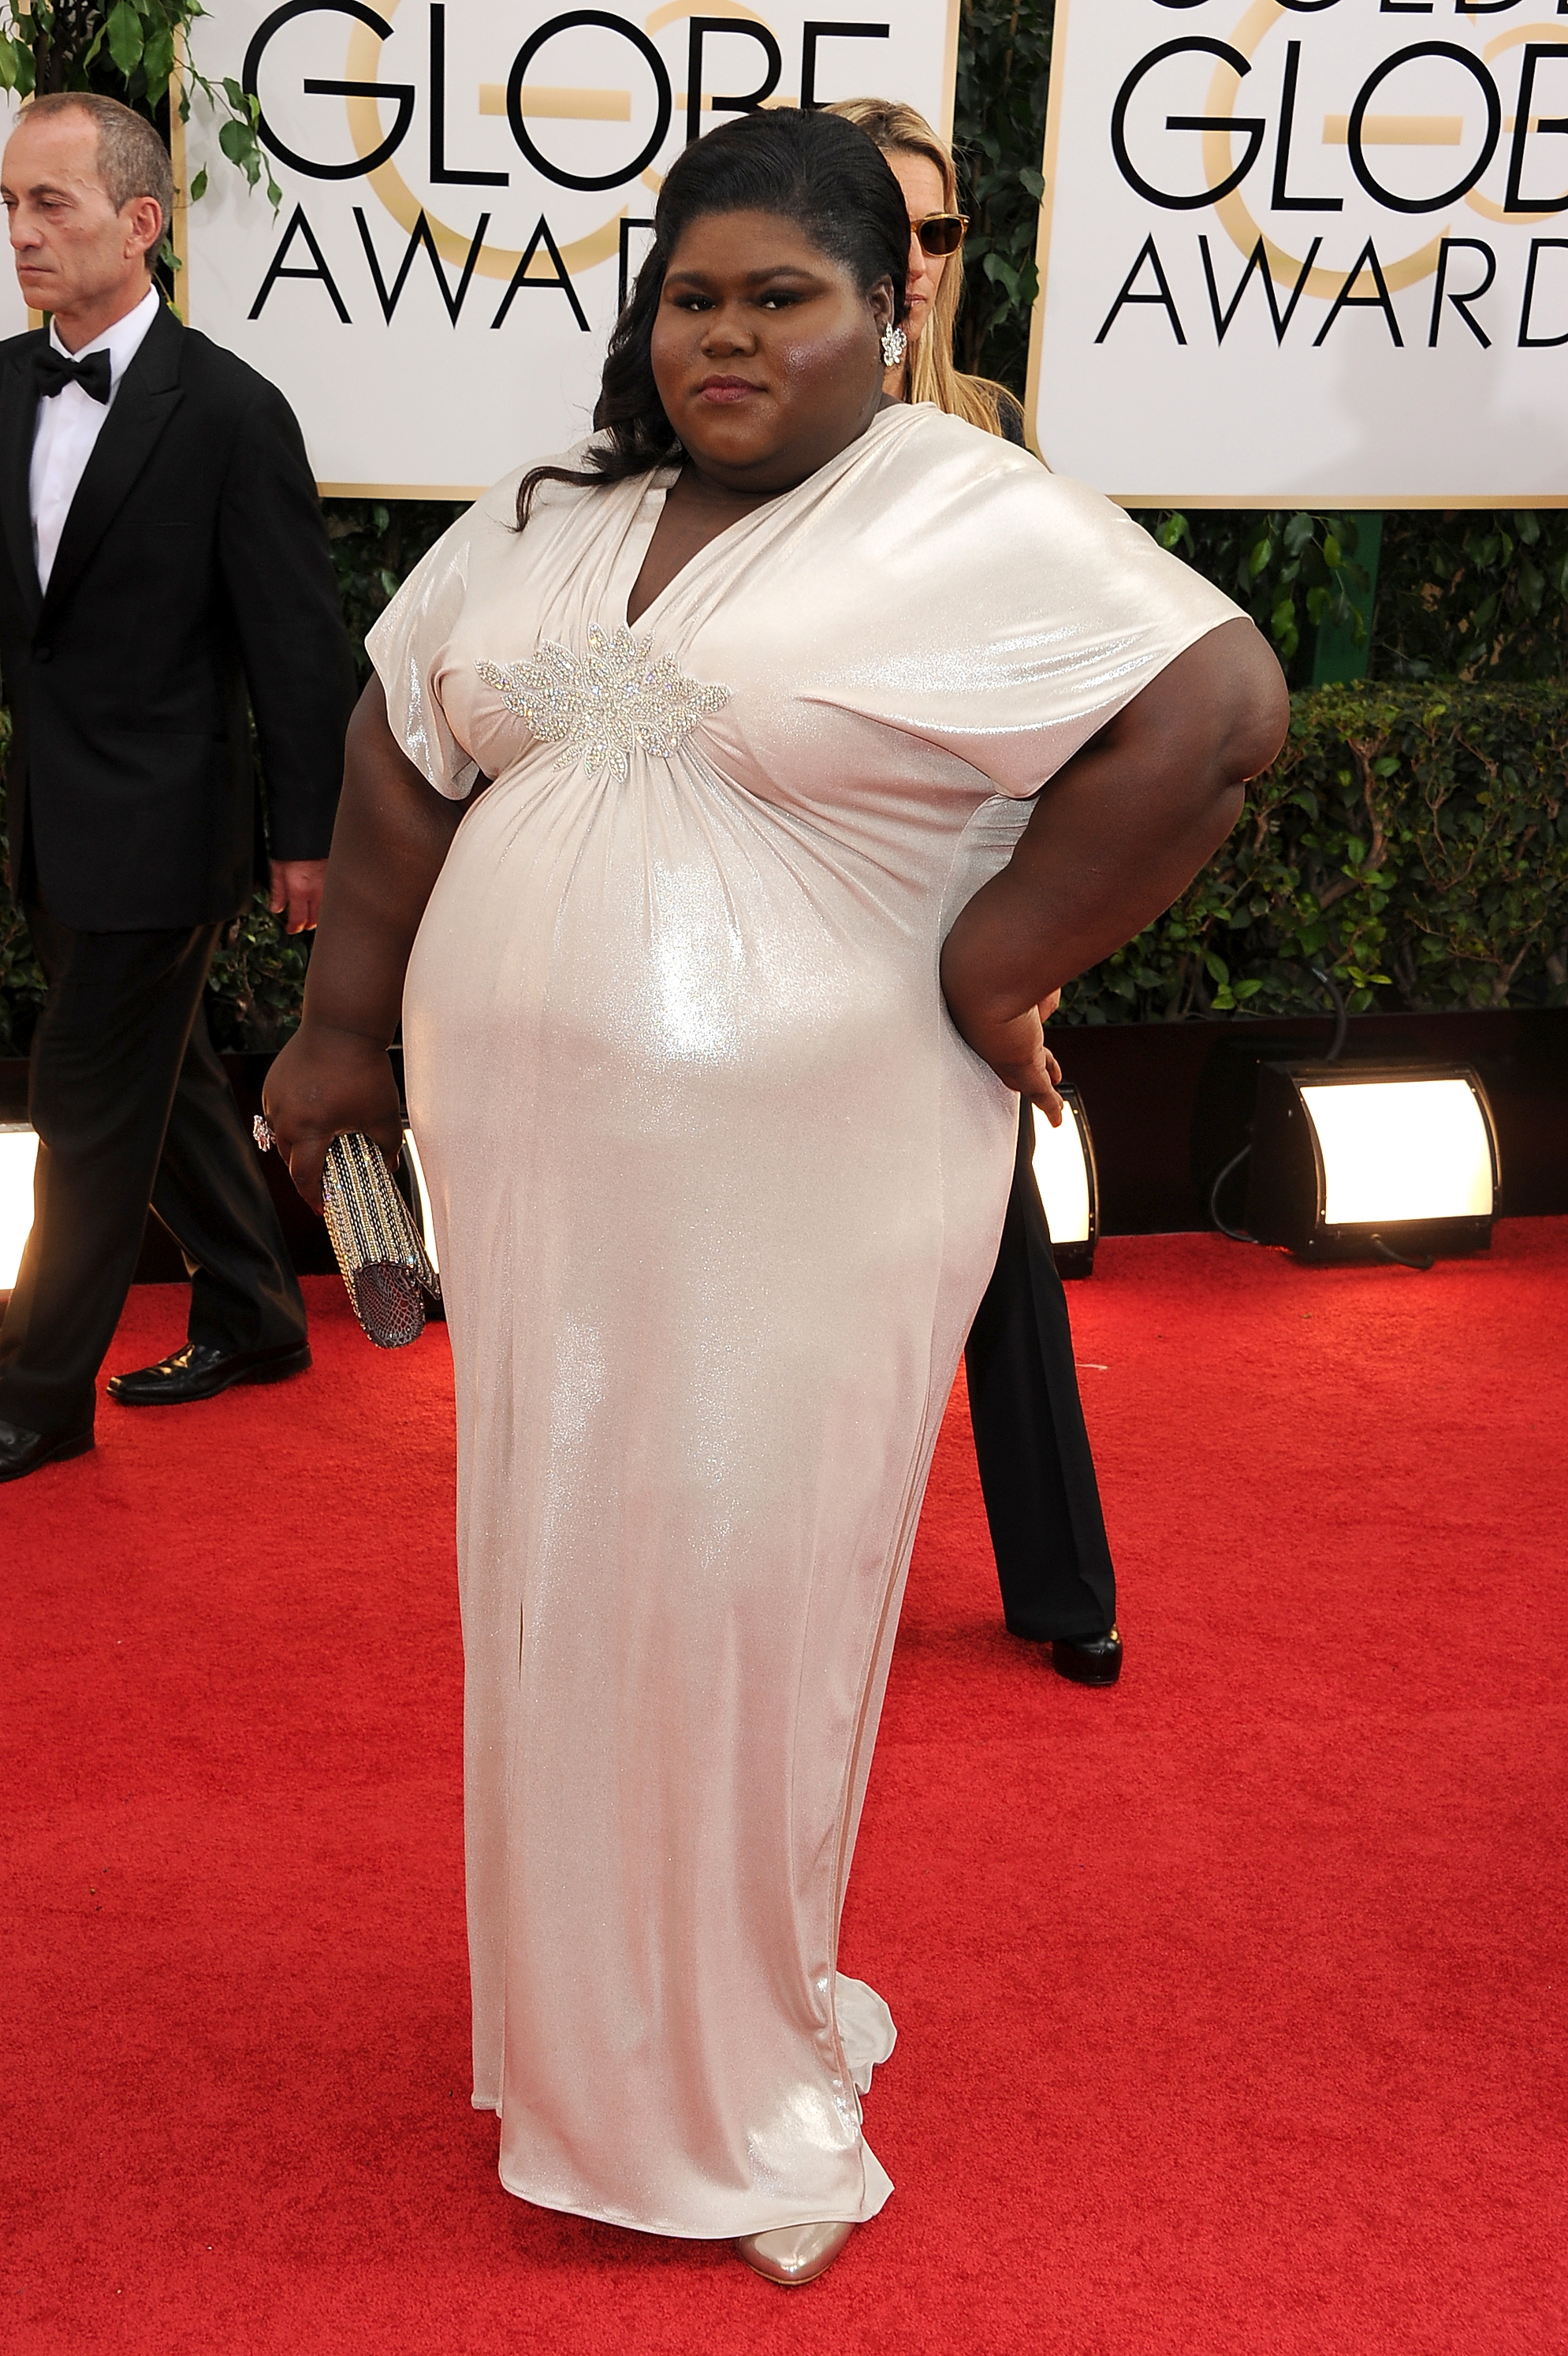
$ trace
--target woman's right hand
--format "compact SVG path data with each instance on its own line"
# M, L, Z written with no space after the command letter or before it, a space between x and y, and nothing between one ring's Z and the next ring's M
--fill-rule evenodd
M272 1065L263 1090L263 1112L297 1191L315 1210L321 1210L321 1176L325 1151L333 1138L347 1131L362 1131L373 1139L394 1165L401 1150L402 1119L398 1089L386 1049L368 1036L309 1021L308 1016Z
M1043 1024L1060 1002L1060 990L1020 1008L997 1002L998 995L976 948L976 926L966 921L976 904L972 901L951 930L941 954L941 982L950 1018L968 1046L987 1064L1008 1088L1030 1100L1052 1127L1061 1127L1065 1108L1060 1092L1061 1068L1045 1043Z

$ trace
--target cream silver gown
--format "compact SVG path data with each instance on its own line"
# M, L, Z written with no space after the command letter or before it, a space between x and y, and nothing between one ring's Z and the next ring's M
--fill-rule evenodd
M626 609L671 474L591 490L545 486L525 532L511 529L517 477L496 487L432 551L370 634L394 734L432 785L450 796L493 777L457 832L411 956L404 1022L410 1110L432 1200L456 1373L475 2104L500 2111L502 2180L528 2201L669 2235L716 2237L876 2212L892 2188L862 2136L859 2096L894 2037L882 2000L835 1971L838 1921L924 1478L966 1330L994 1265L1012 1169L1018 1102L957 1037L938 989L938 948L957 909L1008 859L1039 786L1163 666L1236 609L1107 503L999 441L927 407L890 409L821 472L727 530L690 562L626 636Z

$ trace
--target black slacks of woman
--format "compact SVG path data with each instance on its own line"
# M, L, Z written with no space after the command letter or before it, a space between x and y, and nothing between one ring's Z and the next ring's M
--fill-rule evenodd
M54 1438L86 1433L93 1428L96 1378L133 1280L149 1203L179 1246L193 1280L188 1338L234 1353L305 1341L305 1309L259 1162L208 1029L202 993L220 926L119 932L74 931L32 903L25 912L49 987L32 1044L29 1115L39 1135L35 1218L0 1336L0 1420Z
M974 1323L965 1349L965 1371L979 1472L1008 1628L1024 1638L1085 1643L1104 1638L1115 1621L1115 1578L1079 1390L1067 1306L1033 1173L1034 1113L1022 1102L1015 1172L997 1266Z

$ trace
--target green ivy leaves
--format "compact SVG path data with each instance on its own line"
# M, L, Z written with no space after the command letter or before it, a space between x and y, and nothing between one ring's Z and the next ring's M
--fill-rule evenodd
M283 196L272 175L260 139L261 109L258 96L246 91L233 78L225 77L220 86L222 98L229 110L229 118L219 126L219 146L226 158L244 173L250 187L254 188L265 172L268 198L275 215L281 206ZM201 186L192 183L192 201L197 200L207 183L204 172L197 177Z
M0 0L0 86L28 96L36 90L70 90L92 87L92 69L105 54L123 80L125 102L149 116L169 97L178 42L187 42L187 62L179 104L182 120L188 120L191 89L200 90L219 116L220 150L254 188L264 176L269 199L275 213L283 199L260 140L260 102L229 77L215 87L189 60L190 30L208 12L199 0L116 0L109 9L65 5L65 0L37 0L32 10L23 10L18 0ZM189 202L200 201L208 183L205 167L195 175L188 192Z
M1273 643L1287 668L1304 649L1306 630L1326 624L1345 628L1357 647L1367 643L1367 625L1349 592L1368 590L1370 575L1356 557L1360 533L1355 516L1307 512L1255 514L1212 511L1190 518L1175 510L1143 519L1162 546L1179 554L1236 599Z
M116 65L128 80L134 69L143 61L144 42L142 16L132 0L119 0L103 22L102 37ZM165 85L172 55L172 38L169 42L169 58L165 66L163 80ZM149 86L154 81L149 70Z
M32 95L35 86L35 67L32 48L25 39L0 35L0 87L16 91L24 98Z
M176 37L183 28L205 12L197 0L116 0L109 9L69 5L69 0L38 0L30 9L6 0L4 34L0 36L0 84L23 93L89 88L92 66L105 51L126 84L128 101L150 112L165 96L174 67Z

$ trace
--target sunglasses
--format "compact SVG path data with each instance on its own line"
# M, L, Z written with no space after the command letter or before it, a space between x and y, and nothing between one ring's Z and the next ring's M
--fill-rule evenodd
M941 212L911 223L912 230L924 253L934 258L947 257L955 252L963 241L968 224L968 216Z

